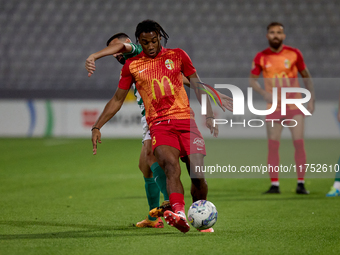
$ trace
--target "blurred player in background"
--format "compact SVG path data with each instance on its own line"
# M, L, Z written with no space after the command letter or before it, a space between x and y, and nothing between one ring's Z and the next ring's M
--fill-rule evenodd
M305 86L311 93L311 98L307 106L307 110L312 114L314 111L314 104L315 100L314 89L310 74L304 62L301 52L297 49L284 45L283 42L286 36L284 32L284 27L281 23L273 22L267 26L267 37L269 44L268 48L260 52L255 56L250 76L250 84L253 89L261 95L268 104L268 110L271 106L272 100L272 88L277 86L278 92L278 105L276 111L265 118L276 120L266 122L268 142L268 165L275 167L279 165L279 152L280 140L283 127L280 122L285 119L294 119L298 124L294 127L289 127L292 137L295 150L295 156L296 168L300 170L300 166L302 166L302 171L297 171L298 181L296 191L297 194L309 194L304 185L306 154L304 146L304 114L294 105L287 105L286 115L281 115L281 86L299 87L298 79L298 72L303 78ZM269 172L271 183L271 188L264 193L280 193L279 184L279 173L274 171ZM263 72L264 84L264 90L257 80L261 72ZM288 98L301 98L301 93L289 93Z
M337 172L336 173L334 183L330 190L326 195L327 197L331 197L340 196L340 171L339 171ZM337 116L339 123L340 121L340 92L339 95L339 99L338 112ZM340 156L337 164L339 165L340 168Z

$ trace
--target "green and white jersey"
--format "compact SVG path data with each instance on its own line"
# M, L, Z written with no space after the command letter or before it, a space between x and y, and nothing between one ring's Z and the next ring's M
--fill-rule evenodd
M141 114L144 118L145 114L145 109L143 101L139 93L136 88L135 84L133 84L134 94L135 95L137 99L137 103L141 111Z
M141 45L133 44L135 43L131 43L129 44L133 47L132 48L131 52L125 53L123 53L123 55L125 59L126 60L130 58L134 57L140 54L142 51L143 50Z
M135 43L131 43L129 44L133 47L132 48L131 52L127 53L123 53L123 55L126 60L130 58L134 57L141 53L143 49L142 49L141 45L133 44ZM138 105L141 110L141 114L144 118L145 114L145 109L143 101L140 95L135 86L135 84L133 84L134 94L135 95L137 99L137 103Z

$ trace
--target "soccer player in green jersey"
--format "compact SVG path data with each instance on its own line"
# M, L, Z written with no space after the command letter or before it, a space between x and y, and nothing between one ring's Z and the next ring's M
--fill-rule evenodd
M334 183L330 190L326 195L328 197L333 197L340 196L340 171L339 171L337 172L336 173ZM337 117L339 122L340 122L340 92L339 94L339 98L338 113ZM338 164L340 167L340 158L339 156Z

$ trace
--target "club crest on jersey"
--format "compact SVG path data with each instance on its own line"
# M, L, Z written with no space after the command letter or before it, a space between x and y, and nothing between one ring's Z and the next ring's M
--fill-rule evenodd
M167 59L165 62L165 67L166 65L167 69L171 70L174 69L174 64L172 60L171 59Z
M287 59L285 59L284 64L284 65L288 70L290 68L291 64L289 60Z

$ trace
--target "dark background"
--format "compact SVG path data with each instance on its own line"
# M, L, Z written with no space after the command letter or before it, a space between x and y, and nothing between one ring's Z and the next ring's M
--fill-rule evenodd
M266 38L266 27L272 20L284 23L287 37L285 43L301 50L312 76L316 78L338 78L340 70L340 49L339 45L340 33L340 1L334 0L320 1L316 0L300 1L269 0L261 1L217 1L213 0L183 1L138 1L126 0L122 1L102 0L91 1L85 0L14 0L8 1L0 0L0 25L1 29L0 44L0 98L110 98L116 89L121 67L115 59L108 57L97 62L97 71L93 77L88 78L84 65L87 56L105 47L107 39L117 32L124 32L130 35L131 39L135 42L134 34L136 25L144 19L153 19L161 24L170 37L167 47L184 49L190 56L201 78L245 78L249 76L252 60L255 54L268 46ZM332 83L330 85L316 84L318 98L326 99L337 91L340 85Z

